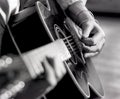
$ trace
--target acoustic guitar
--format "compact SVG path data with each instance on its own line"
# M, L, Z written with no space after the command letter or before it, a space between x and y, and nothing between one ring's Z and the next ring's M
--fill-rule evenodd
M32 79L30 73L28 72L30 67L32 67L30 63L33 59L29 59L29 55L35 55L37 60L37 58L42 59L46 55L58 55L62 59L66 66L66 68L68 72L66 75L68 75L78 91L78 93L82 94L85 98L89 98L90 96L90 89L92 89L97 96L102 97L104 96L104 92L99 78L92 62L90 58L85 59L83 55L84 53L82 46L82 42L80 40L77 35L78 31L82 33L82 31L72 20L67 17L55 0L47 0L47 3L43 4L41 1L36 2L33 13L32 12L30 16L21 20L20 21L18 16L12 19L13 20L9 24L7 32L11 32L12 33L12 38L13 37L11 41L7 41L6 45L11 45L11 49L10 49L6 46L3 47L7 50L2 52L7 53L13 52L14 54L18 53L19 48L21 50L20 51L18 55L20 54L20 57L17 57L17 56L13 58L13 62L7 69L3 69L2 73L3 72L7 72L10 71L14 72L14 76L11 78L14 78L8 82L11 84L7 84L5 88L1 89L0 95L0 99L8 99L12 97L15 97L15 99L36 99L41 93L41 89L47 85L46 83L42 81L42 77L38 77L37 79L33 80ZM4 36L5 40L11 37L5 38L8 36ZM12 49L17 47L17 51ZM25 26L29 23L27 22L30 22L29 26ZM14 44L9 43L10 42L14 42ZM39 57L37 57L38 55L40 53ZM22 55L21 52L22 52L24 53ZM34 70L32 73L33 73L34 76ZM14 71L18 71L17 73ZM31 51L27 51L30 50L31 48ZM33 9L32 6L31 9ZM5 34L8 35L10 34Z

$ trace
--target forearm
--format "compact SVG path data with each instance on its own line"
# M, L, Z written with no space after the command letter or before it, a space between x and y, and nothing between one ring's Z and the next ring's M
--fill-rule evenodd
M84 6L86 4L87 0L56 0L64 11L69 5L70 5L78 1L80 1Z
M87 10L85 3L86 5L87 0L57 0L57 1L61 7L68 17L70 17L76 24L80 26L82 24L85 22L91 20L89 21L93 20L94 22L94 17L93 17L88 9Z

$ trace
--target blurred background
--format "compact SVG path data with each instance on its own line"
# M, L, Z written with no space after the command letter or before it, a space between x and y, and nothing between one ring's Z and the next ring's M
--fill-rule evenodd
M92 10L92 11L103 12L117 13L120 13L120 1L118 0L88 0L87 4L88 8Z
M95 16L96 19L98 20L106 35L106 42L104 47L101 53L97 57L93 58L95 66L100 77L104 88L105 93L105 97L102 99L120 99L120 0L88 0L87 5L88 9L92 11Z

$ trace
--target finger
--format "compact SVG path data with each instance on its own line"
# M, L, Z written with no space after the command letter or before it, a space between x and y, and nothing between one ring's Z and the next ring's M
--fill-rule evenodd
M56 75L59 81L62 77L63 77L66 72L66 69L63 62L60 58L61 57L55 57L54 60L54 67Z
M83 31L83 36L84 38L88 38L93 28L93 24L92 26L93 23L84 23L82 27Z
M44 73L44 69L41 63L40 62L39 67L41 74Z
M44 70L43 68L38 60L35 59L37 58L34 58L31 60L35 62L32 62L32 64L34 71L36 74L36 76L40 75L40 74L45 71ZM43 70L43 71L42 71L42 70Z
M42 63L43 66L45 71L46 77L46 79L51 86L55 86L57 83L55 74L53 68L49 63L47 59L45 58Z
M59 80L62 75L61 72L61 67L60 63L61 63L59 58L55 57L49 58L51 57L47 57L47 59L49 63L52 67L55 73L56 79ZM60 65L60 66L59 67L59 65Z
M34 66L33 64L34 71L35 71L37 75L39 75L43 73L44 73L44 69L40 61L34 58L33 61L34 59Z
M102 40L97 44L94 46L85 46L87 45L83 44L83 49L87 52L91 53L96 52L100 52L105 42L105 39Z
M100 26L96 24L93 30L91 31L90 36L92 33L92 36L88 38L82 37L81 41L86 45L90 46L94 46L95 45L104 38L105 38L105 35L103 31L100 27Z
M94 52L96 53L85 53L84 57L87 58L95 56L99 54L99 52Z
M105 43L105 39L103 38L99 44L98 42L98 46L99 52L101 51Z
M84 38L84 36L81 40L85 45L90 46L94 46L95 45L93 39L91 38Z
M105 34L102 29L98 26L94 29L96 29L94 34L92 38L93 44L95 45L96 44L104 38L105 38ZM98 31L97 32L97 30L98 30ZM94 31L93 30L93 32L94 32Z
M82 29L76 25L76 28L77 32L76 32L78 37L79 37L80 40L82 37Z

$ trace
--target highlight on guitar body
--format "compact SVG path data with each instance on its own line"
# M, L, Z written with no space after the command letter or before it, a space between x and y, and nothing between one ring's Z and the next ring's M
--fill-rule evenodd
M39 36L35 36L38 37L32 45L36 44L37 48L34 48L29 51L24 50L20 57L17 56L14 58L7 68L9 68L8 71L10 68L10 71L17 71L17 73L13 72L14 74L12 75L18 75L16 76L11 77L16 79L14 79L10 80L9 84L4 88L3 87L1 91L0 89L0 99L8 99L14 97L16 97L21 91L23 98L20 99L28 99L28 96L23 93L25 93L30 91L29 87L30 85L33 91L37 89L38 91L35 95L30 95L29 99L35 99L40 96L39 95L40 93L39 89L42 87L40 86L44 87L44 82L42 82L38 77L38 82L36 83L32 80L31 75L29 71L29 67L33 67L25 63L23 57L28 57L29 55L33 55L33 54L37 56L38 53L36 53L39 48L39 53L41 53L41 61L43 56L47 54L51 54L57 55L59 54L62 58L66 66L67 70L68 73L70 77L79 91L85 98L89 98L90 96L90 88L100 97L104 97L104 93L101 82L99 78L92 62L90 58L86 59L84 58L83 53L82 44L80 40L77 35L78 31L82 33L82 31L79 27L74 24L74 22L65 15L55 0L47 0L47 4L45 5L40 1L36 2L36 4L34 8L35 12L35 16L37 16L41 24L42 30L46 31L45 32L38 35L42 35L40 40ZM26 48L26 44L29 44L29 40L27 43L22 41L17 45L22 49ZM16 27L19 32L19 24L15 25L14 24L10 26L11 31L13 32L17 30L11 29L12 28ZM13 38L14 36L16 41L19 41L19 38L17 38L16 34L13 34ZM40 28L38 24L36 27ZM26 28L30 30L30 27ZM47 39L49 41L44 41ZM7 69L4 69L5 72ZM32 39L26 38L30 40ZM40 46L38 46L39 42ZM31 61L32 59L28 60ZM35 20L34 17L33 20ZM34 36L31 34L30 34L30 35ZM22 31L23 32L24 28Z

